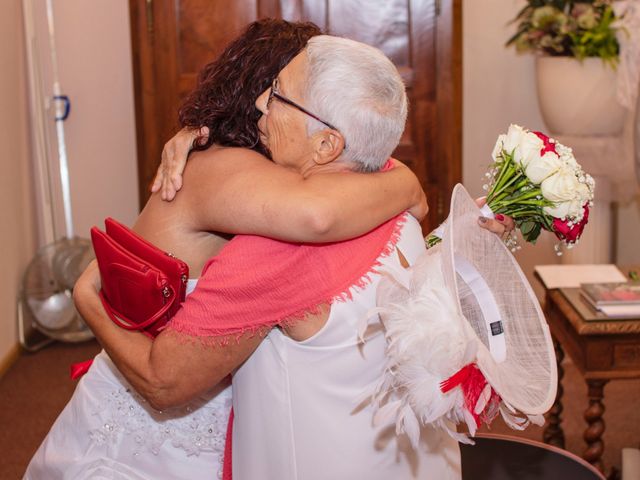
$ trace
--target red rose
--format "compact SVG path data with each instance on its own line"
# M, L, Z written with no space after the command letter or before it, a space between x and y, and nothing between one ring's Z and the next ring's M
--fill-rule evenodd
M544 146L540 153L541 156L550 151L556 153L557 153L555 147L555 143L550 141L550 138L542 132L534 131L533 133L539 137L544 143Z
M588 222L589 212L588 204L584 204L584 214L582 220L578 223L570 227L568 225L568 221L555 218L553 222L553 231L558 238L568 243L575 243L578 238L580 238L585 226Z

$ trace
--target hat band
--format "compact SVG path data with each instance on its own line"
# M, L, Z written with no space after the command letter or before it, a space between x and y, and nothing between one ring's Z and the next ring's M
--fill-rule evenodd
M503 324L499 308L490 287L481 275L468 260L459 254L454 255L455 270L465 282L475 297L481 310L487 334L490 352L496 362L500 363L506 360L506 344Z

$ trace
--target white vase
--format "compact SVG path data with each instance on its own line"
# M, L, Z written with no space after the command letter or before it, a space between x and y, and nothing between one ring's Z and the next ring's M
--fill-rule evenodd
M551 133L566 135L593 136L618 136L622 131L627 111L616 101L616 73L611 66L607 65L599 58L586 58L582 62L572 57L556 57L538 56L536 60L536 74L538 101L545 124Z

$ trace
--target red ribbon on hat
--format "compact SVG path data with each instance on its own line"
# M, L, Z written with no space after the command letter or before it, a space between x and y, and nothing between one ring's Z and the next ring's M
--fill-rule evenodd
M474 362L466 365L453 375L440 383L440 389L442 393L446 393L459 386L463 392L465 407L472 415L478 428L481 426L482 422L489 424L494 419L498 412L498 408L492 408L499 405L500 397L491 386L491 396L482 412L476 413L475 408L481 395L485 388L488 382L478 367Z

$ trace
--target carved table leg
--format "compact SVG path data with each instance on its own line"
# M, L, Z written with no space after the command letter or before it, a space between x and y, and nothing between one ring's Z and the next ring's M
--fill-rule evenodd
M584 414L584 418L587 422L588 426L584 433L583 437L588 445L583 454L583 458L603 472L603 466L601 458L604 450L604 443L601 439L605 429L605 425L602 418L605 408L603 402L602 403L604 387L609 380L587 380L588 390L589 405Z
M557 364L558 380L556 400L547 415L547 420L545 428L543 432L543 439L545 443L556 446L561 448L565 448L565 442L564 433L561 424L561 415L563 410L562 399L563 394L562 379L564 375L564 371L562 365L562 361L564 357L564 353L559 342L554 338L554 345Z

